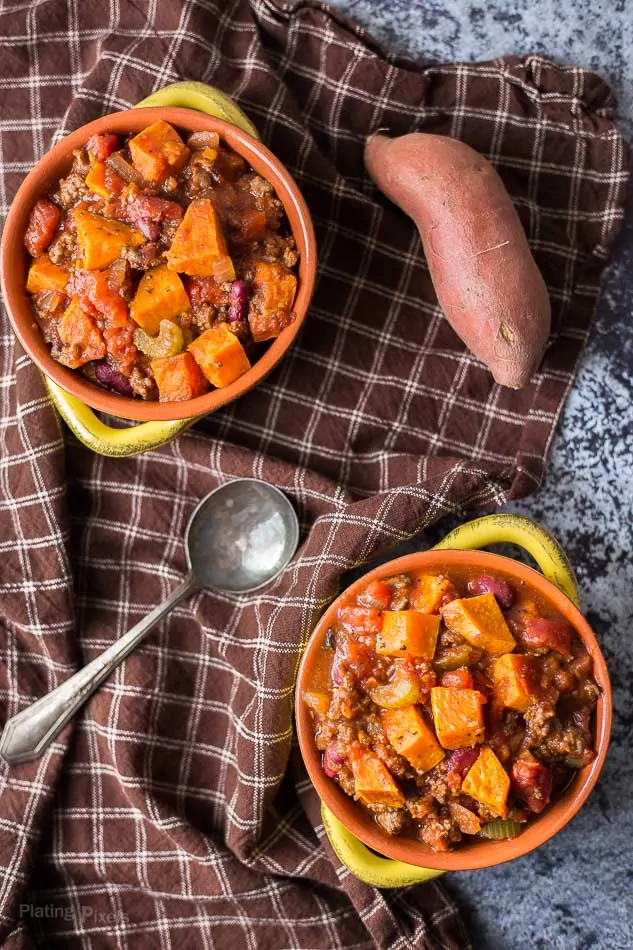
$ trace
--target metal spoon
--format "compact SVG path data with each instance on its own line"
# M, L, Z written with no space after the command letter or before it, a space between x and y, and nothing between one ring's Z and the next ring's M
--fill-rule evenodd
M0 754L11 764L39 757L76 712L98 687L146 636L153 627L181 601L203 587L238 593L254 591L273 580L287 565L296 551L299 538L298 518L286 496L275 487L257 479L244 478L234 480L216 489L200 501L188 523L185 540L189 573L183 582L162 603L100 655L55 689L7 721L0 740Z

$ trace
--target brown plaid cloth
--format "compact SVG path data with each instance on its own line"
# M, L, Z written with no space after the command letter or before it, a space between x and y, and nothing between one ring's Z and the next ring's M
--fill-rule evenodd
M537 488L554 427L586 342L600 277L621 222L627 177L627 152L612 123L613 98L598 76L531 56L419 68L382 54L365 34L319 3L205 0L157 3L5 2L0 11L0 150L3 213L24 175L57 137L92 118L130 105L172 80L193 79L215 84L236 98L299 181L313 214L320 248L320 275L313 307L297 346L265 383L175 442L138 458L120 460L97 457L61 431L38 372L19 350L4 316L2 342L0 480L1 609L0 722L63 680L142 617L175 586L185 572L183 530L196 501L218 484L237 475L259 476L281 486L295 502L304 527L299 555L274 586L248 598L203 593L182 606L116 672L41 761L0 770L0 936L6 948L73 946L85 948L270 948L276 950L469 947L459 916L439 885L383 893L353 880L324 844L317 802L292 739L292 693L298 659L317 615L336 592L341 573L456 509L496 506ZM379 126L398 134L420 129L460 137L491 158L511 192L551 292L555 328L543 371L520 393L502 389L466 351L439 312L412 223L374 190L362 167L363 138Z

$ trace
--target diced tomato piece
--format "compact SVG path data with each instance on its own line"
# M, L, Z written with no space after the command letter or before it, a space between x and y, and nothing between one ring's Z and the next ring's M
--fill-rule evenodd
M348 670L355 674L360 679L370 675L375 661L375 656L372 650L364 644L355 639L344 631L337 638L337 643L331 669L332 682L336 685L340 685L344 673Z
M116 195L120 194L126 184L125 180L106 164L104 172L104 185L110 195Z
M338 616L339 621L346 629L359 634L375 634L380 633L383 623L383 619L381 611L374 607L343 607L339 609Z
M24 238L25 247L31 256L35 258L39 257L49 246L61 219L61 211L50 199L40 199L35 204L30 213Z
M229 306L229 294L213 277L187 277L185 280L185 287L191 302L192 306L197 307L206 304L211 304L216 307Z
M473 677L469 670L465 669L458 669L453 671L448 671L441 676L440 685L444 687L463 689L474 689L474 684Z
M552 620L541 617L537 617L528 620L524 628L519 634L519 638L524 647L548 648L568 657L571 653L571 628L566 622Z
M392 590L390 586L381 580L374 580L368 584L364 591L359 595L358 599L361 604L381 610L388 610L391 604Z
M551 771L529 752L523 752L520 757L516 759L511 768L511 785L513 793L531 811L538 814L546 807L550 799L553 784Z
M109 133L94 135L89 139L86 146L87 150L91 153L98 162L103 162L113 151L119 147L119 141L117 135Z

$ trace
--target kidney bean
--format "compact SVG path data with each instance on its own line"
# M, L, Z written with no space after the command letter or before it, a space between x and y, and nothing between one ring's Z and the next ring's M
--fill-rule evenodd
M133 396L133 390L127 377L121 373L115 370L107 362L100 362L95 365L95 375L97 379L101 384L110 388L121 395L128 396Z
M331 778L335 777L347 758L347 754L341 743L335 740L328 745L323 755L323 768L327 776Z
M229 293L229 299L228 318L230 322L235 322L247 319L249 293L246 281L242 279L236 279L232 284Z
M480 753L479 747L467 747L452 751L447 760L447 768L448 772L454 771L460 773L463 777L478 758Z
M513 604L516 598L515 590L503 579L489 575L481 575L468 582L468 590L471 595L479 595L487 593L492 593L495 597L501 609L509 609Z

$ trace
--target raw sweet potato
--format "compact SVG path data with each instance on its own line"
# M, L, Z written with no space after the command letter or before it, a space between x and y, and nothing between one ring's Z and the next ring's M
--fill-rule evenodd
M532 256L520 219L498 173L482 155L460 141L438 135L415 133L392 139L380 134L368 138L365 150L365 166L378 187L414 221L418 228L433 284L440 304L450 324L474 354L486 364L499 384L518 389L527 384L541 361L550 330L550 302L545 282Z
M69 278L69 271L62 266L54 264L46 253L41 255L32 263L28 273L26 288L27 292L34 294L44 291L64 291Z
M191 202L176 232L171 247L165 255L170 269L192 276L213 277L220 283L235 279L235 270L227 249L226 241L218 215L211 201L205 197Z
M136 323L150 334L159 333L161 320L169 320L190 309L191 304L180 277L165 265L160 265L145 272L139 283L138 288L130 307L130 315Z
M218 324L198 336L189 346L189 350L208 381L218 388L226 386L245 373L250 367L250 363L242 345L238 338L230 330L226 324Z
M188 353L182 353L177 355L155 359L151 361L151 367L154 374L159 393L159 402L172 402L189 400L205 393L208 389L208 382L192 356Z
M440 619L438 615L428 615L412 610L403 610L399 611L384 611L382 631L377 637L376 644L377 653L395 656L405 656L409 655L429 660L433 658L439 631Z

